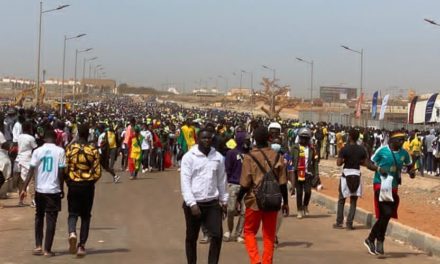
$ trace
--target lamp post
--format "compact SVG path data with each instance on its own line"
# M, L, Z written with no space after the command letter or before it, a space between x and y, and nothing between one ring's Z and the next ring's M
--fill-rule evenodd
M64 115L63 114L63 101L64 93L65 75L65 66L66 48L66 44L68 40L70 40L80 38L86 35L87 34L81 34L71 37L64 36L64 44L63 55L63 59L62 78L61 92L60 105L60 116Z
M360 65L360 72L361 70L360 77L360 95L358 96L362 96L363 90L363 49L360 50L360 51L352 49L347 46L341 45L341 47L349 51L359 54L361 58Z
M83 80L82 82L84 90L85 90L86 85L85 84L85 74L86 62L91 61L98 59L99 58L95 56L95 57L88 59L84 58L83 63L83 71L82 80Z
M248 72L244 71L246 70L241 70L240 73L240 89L242 89L242 84L243 74Z
M95 66L94 69L94 75L93 75L96 80L97 72L102 66L103 65L99 64Z
M309 61L297 57L296 59L301 62L303 62L310 65L311 67L311 74L310 91L310 98L312 104L313 102L313 84L314 68L314 64L313 60Z
M221 75L218 75L218 77L225 80L226 87L225 88L225 93L227 93L229 85L228 82L228 78L225 77Z
M41 56L41 41L42 21L42 16L44 13L48 13L54 11L61 10L71 5L63 5L59 6L56 8L47 10L43 10L43 1L40 1L39 20L38 42L37 62L37 75L36 88L37 108L38 106L38 99L40 95L40 76Z
M75 60L74 77L74 81L73 92L73 96L75 96L75 93L79 92L77 90L76 83L77 85L77 66L78 54L81 53L87 52L93 50L93 48L87 48L89 49L80 50L76 49L75 56Z
M275 82L276 78L276 70L273 68L269 67L265 65L262 65L262 67L266 69L274 71L273 72L273 79Z

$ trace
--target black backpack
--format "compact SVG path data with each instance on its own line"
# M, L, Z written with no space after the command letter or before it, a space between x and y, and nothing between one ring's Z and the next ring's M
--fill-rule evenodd
M278 211L281 209L282 197L280 186L278 180L278 176L276 175L274 170L265 153L259 149L263 155L270 168L267 172L260 163L254 156L249 153L248 154L255 162L261 171L264 175L262 180L260 184L254 189L254 192L259 210L264 211ZM278 160L281 154L277 154L274 164L279 161Z

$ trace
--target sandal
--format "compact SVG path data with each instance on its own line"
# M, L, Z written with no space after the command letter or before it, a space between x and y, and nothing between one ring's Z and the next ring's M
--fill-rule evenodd
M34 255L39 256L43 255L43 251L41 247L38 247L34 249L32 253Z
M50 251L50 252L45 251L44 254L45 257L51 257L55 256L55 253Z

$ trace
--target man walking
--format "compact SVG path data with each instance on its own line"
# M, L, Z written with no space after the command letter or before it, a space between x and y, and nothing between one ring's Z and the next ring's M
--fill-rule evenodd
M45 144L38 148L33 152L30 164L30 169L22 190L20 194L20 199L24 199L28 185L35 174L35 201L36 205L35 224L35 238L36 246L32 253L38 255L53 256L52 247L55 232L58 213L61 209L61 200L64 196L63 185L63 170L65 166L65 150L55 145L56 137L54 130L48 127L44 133ZM44 220L46 216L46 230L44 248L44 253L42 249Z
M368 156L365 148L357 144L359 137L359 131L355 129L351 129L349 132L349 143L341 149L339 153L338 152L337 166L343 166L343 173L340 180L339 187L339 194L337 212L336 223L332 226L336 229L340 229L343 228L344 210L345 201L347 197L350 197L350 206L349 213L346 220L346 226L347 230L354 230L353 221L356 210L357 199L362 196L362 182L361 178L360 165L365 166L371 170L376 172L377 168L368 160Z
M78 142L68 146L66 155L67 159L68 176L66 181L68 188L68 197L67 195L69 216L68 215L69 249L70 253L81 257L86 255L85 246L88 237L91 218L91 212L93 204L95 187L95 183L100 179L101 175L100 156L98 150L86 141L89 136L89 128L87 124L83 124L78 127ZM76 225L78 217L81 217L81 224L80 241L77 245Z
M181 187L182 195L184 200L183 207L186 223L186 242L185 242L187 261L188 264L193 264L197 263L197 240L201 225L205 226L211 239L208 260L208 264L214 264L218 263L222 244L222 218L225 214L228 198L228 194L226 191L226 176L223 156L212 147L213 132L205 129L201 129L198 135L198 143L185 154L182 160L181 169Z
M279 184L283 202L282 209L284 216L288 216L289 212L287 188L287 179L283 159L268 145L269 137L269 133L267 127L261 126L254 131L254 137L256 144L256 148L251 150L248 155L244 156L243 164L240 182L240 189L236 203L237 211L241 210L241 202L243 198L246 206L244 230L245 245L251 262L253 264L261 263L266 264L271 264L273 260L273 256L276 232L277 217L279 209L281 206L281 199L279 207L275 210L267 210L258 206L257 199L254 190L261 184L266 173L262 170L272 171ZM259 254L256 235L262 222L263 241L264 247L263 256Z

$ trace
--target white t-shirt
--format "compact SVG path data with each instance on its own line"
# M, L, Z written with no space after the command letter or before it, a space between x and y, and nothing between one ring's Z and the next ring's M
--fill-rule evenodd
M37 168L37 173L35 177L35 188L36 192L41 193L52 194L61 192L59 179L58 174L59 169L65 168L66 164L65 165L66 160L64 148L59 147L52 143L46 143L39 148L38 148L33 152L30 165L33 167Z
M18 137L21 133L22 135L22 126L20 122L16 122L13 127L13 132L12 130L13 138L13 142L18 142Z
M101 149L101 145L105 137L105 134L107 133L104 132L100 134L98 138L97 145L98 149L100 154L102 154Z
M6 140L3 133L0 131L0 145L6 142Z
M38 146L34 137L28 134L22 134L18 136L18 150L17 159L16 159L20 165L25 167L28 169L32 154L32 150L36 148Z
M152 140L152 135L150 131L146 130L147 131L142 131L140 132L141 134L144 138L141 146L142 150L149 150L150 148L150 143Z

